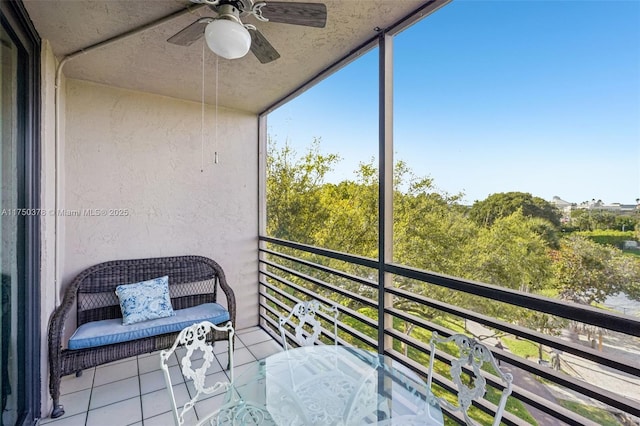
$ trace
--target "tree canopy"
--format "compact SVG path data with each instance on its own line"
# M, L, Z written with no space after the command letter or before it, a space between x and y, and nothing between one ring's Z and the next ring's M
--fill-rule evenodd
M608 296L623 292L640 301L640 259L624 255L618 248L605 246L574 235L562 239L558 229L560 215L555 207L541 198L522 192L496 193L468 208L460 204L461 195L450 195L437 190L431 178L415 176L405 163L397 162L394 168L394 262L434 272L530 292L552 291L569 300L584 303L603 302ZM304 155L299 156L287 145L280 147L271 141L267 164L267 232L271 236L372 258L378 257L378 176L373 161L360 164L353 179L335 183L327 183L324 178L340 160L337 155L320 153L320 140L315 140ZM512 319L515 308L419 282L396 277L397 285L417 293L506 319ZM434 312L414 303L400 301L399 305L408 312L430 317ZM365 288L353 287L351 291L368 292Z
M552 254L555 269L556 283L560 297L576 302L589 304L604 302L607 297L622 292L635 299L640 301L640 262L632 257L624 255L620 250L608 245L599 244L580 236L573 235L564 239L560 249Z
M506 217L521 209L523 216L533 218L539 218L547 220L559 228L561 215L555 206L543 199L524 192L508 192L506 193L498 193L492 194L482 201L475 201L469 211L469 217L481 226L490 227L497 219Z

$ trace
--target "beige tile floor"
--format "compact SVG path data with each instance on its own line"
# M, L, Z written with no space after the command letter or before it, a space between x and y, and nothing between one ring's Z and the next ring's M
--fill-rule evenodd
M172 426L173 420L169 399L160 365L159 352L127 359L84 371L82 377L68 376L63 378L61 386L61 401L65 409L65 414L58 419L42 418L40 425L61 426ZM236 347L234 353L234 372L236 376L258 360L282 350L281 346L266 332L258 327L254 327L237 331ZM175 354L170 369L174 393L178 404L186 402L193 393L193 387L189 380L185 381L179 369ZM218 362L212 366L210 372L212 382L228 380L226 367L227 363L226 343L218 342L215 346L214 351ZM196 404L196 412L210 412L221 406L224 395L220 392Z

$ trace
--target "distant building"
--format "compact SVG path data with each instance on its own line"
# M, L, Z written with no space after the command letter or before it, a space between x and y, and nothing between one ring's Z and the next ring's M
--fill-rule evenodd
M571 207L575 204L564 200L557 196L554 196L552 200L551 199L551 204L553 204L558 208L562 210L568 207Z
M575 203L571 203L562 199L555 195L551 201L551 204L555 206L561 213L562 215L561 219L561 223L566 223L570 221L571 216L571 212L575 207Z
M636 210L637 206L635 205L626 205L619 203L615 203L605 204L600 201L594 203L589 203L586 209L592 209L604 211L617 212L621 213L626 212L632 212Z
M553 205L561 212L561 223L571 223L571 213L575 210L582 210L605 211L617 215L632 214L637 211L640 211L640 204L630 204L612 203L606 204L601 200L592 199L591 201L585 201L578 204L567 201L555 195L549 203Z
M570 211L579 209L588 210L596 210L614 212L622 213L629 212L633 212L640 209L640 204L630 204L612 203L606 204L601 200L584 201L579 204L566 201L557 196L554 196L550 203L556 206L562 213L570 216Z

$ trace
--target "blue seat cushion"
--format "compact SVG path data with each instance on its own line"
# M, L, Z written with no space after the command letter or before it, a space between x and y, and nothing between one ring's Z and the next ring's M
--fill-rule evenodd
M206 320L216 324L224 323L230 319L229 312L223 307L216 303L206 303L194 307L176 310L174 316L155 319L124 326L121 318L89 322L82 325L74 332L69 341L68 348L72 350L82 349L130 341L168 333L177 332L195 323Z

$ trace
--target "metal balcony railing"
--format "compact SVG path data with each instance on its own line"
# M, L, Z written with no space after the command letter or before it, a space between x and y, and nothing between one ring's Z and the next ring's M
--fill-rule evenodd
M640 321L634 317L491 285L450 277L390 263L382 265L376 260L267 237L260 237L260 323L277 338L277 318L299 300L314 299L339 304L340 318L338 329L338 342L380 352L397 360L426 378L430 349L426 337L434 330L445 336L458 332L447 326L443 319L475 323L488 330L531 342L556 354L567 354L637 385L637 392L628 393L565 372L569 367L554 369L540 361L526 359L498 347L491 348L495 357L520 374L570 393L577 394L586 401L620 418L620 422L637 421L640 416L640 356L635 360L600 350L582 342L546 334L502 319L477 312L472 306L462 307L451 302L458 300L457 295L465 295L495 306L530 312L544 313L566 322L583 324L633 337L640 337ZM556 422L582 426L599 424L587 414L575 412L522 386L515 385L511 397L526 410L533 408ZM435 374L434 381L440 393L454 395L456 389L445 374ZM482 411L492 417L497 407L486 393L486 398L473 403L481 421ZM508 407L502 422L508 425L530 424ZM429 297L431 288L447 288L451 296L444 300ZM502 388L496 377L486 372L487 385L500 392ZM442 365L450 364L451 356L439 350L435 357ZM461 415L445 411L448 421L464 424ZM386 283L378 283L379 269L385 270ZM325 338L332 339L332 333L324 330ZM420 288L421 295L411 289Z

